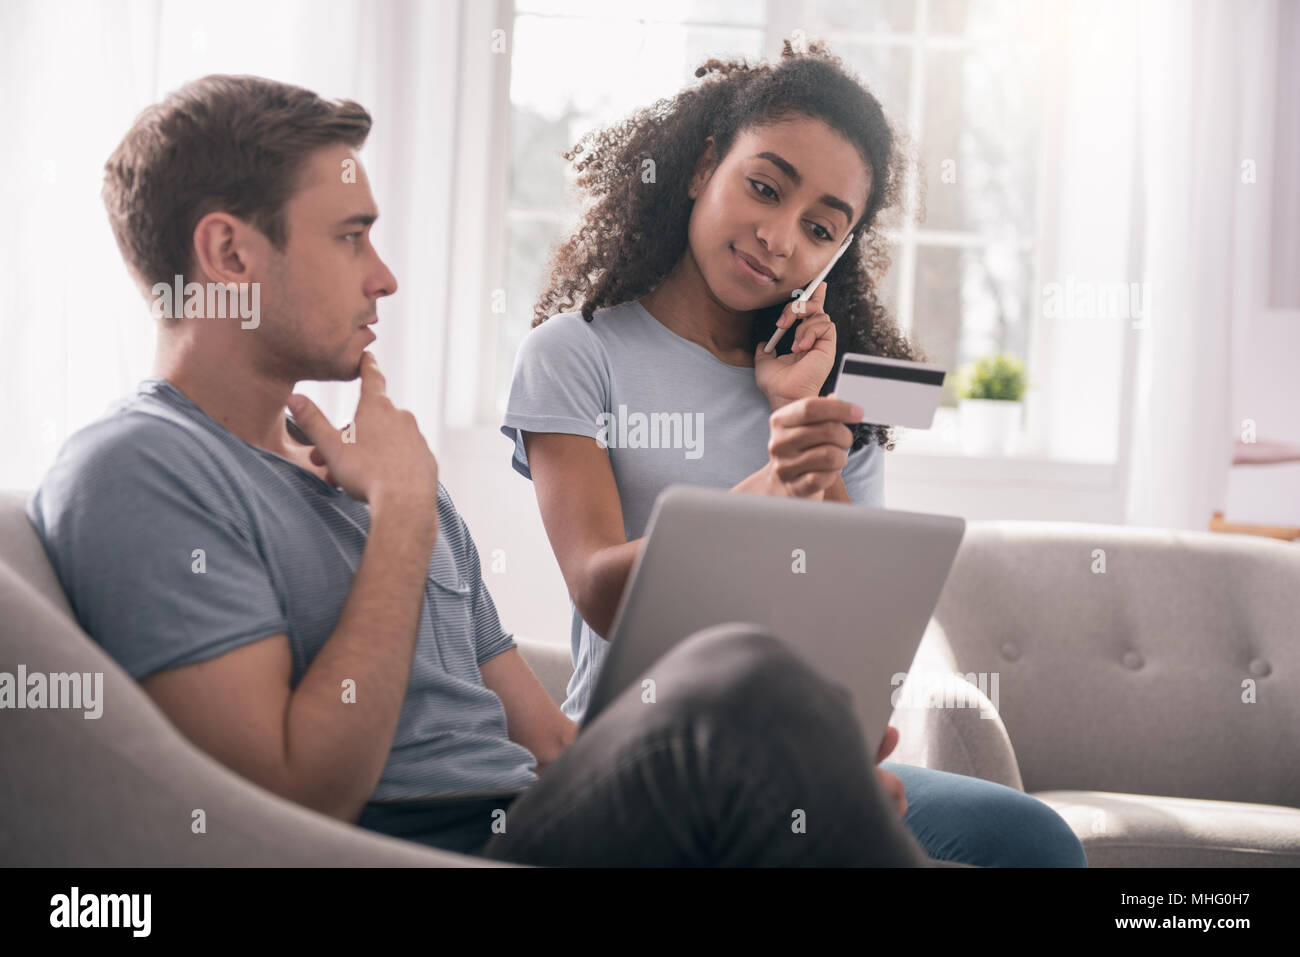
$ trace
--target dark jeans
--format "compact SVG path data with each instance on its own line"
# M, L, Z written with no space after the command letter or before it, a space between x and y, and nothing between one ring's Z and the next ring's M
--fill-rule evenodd
M631 686L590 725L530 789L514 794L466 796L369 806L359 824L396 835L497 860L548 866L922 866L932 864L877 783L873 759L851 711L849 693L817 676L777 639L753 627L735 624L706 629L680 643L651 669L656 701L644 703L640 684Z

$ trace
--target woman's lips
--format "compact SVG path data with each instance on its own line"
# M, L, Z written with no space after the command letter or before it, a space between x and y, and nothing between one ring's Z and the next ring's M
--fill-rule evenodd
M763 273L751 266L734 246L731 246L732 256L739 270L744 277L759 285L770 286L777 282L774 278Z

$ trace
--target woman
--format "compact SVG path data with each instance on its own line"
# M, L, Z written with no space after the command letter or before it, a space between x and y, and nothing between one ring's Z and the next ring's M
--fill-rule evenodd
M577 160L578 184L593 200L575 234L557 250L530 334L520 348L502 430L515 441L513 466L533 480L545 526L572 599L574 664L564 713L580 721L605 653L607 634L657 493L677 481L747 492L883 506L883 450L895 447L887 426L857 424L858 411L827 395L833 363L845 351L920 360L881 306L870 278L888 265L877 216L899 198L903 159L879 104L820 44L797 56L787 42L779 65L711 60L695 72L702 81L606 130L590 134L564 157ZM1083 866L1083 850L1065 822L1046 805L1015 790L978 779L888 763L881 778L906 808L905 822L933 858L980 865ZM790 299L823 268L851 231L856 239L805 306ZM775 353L762 347L776 327L786 330Z

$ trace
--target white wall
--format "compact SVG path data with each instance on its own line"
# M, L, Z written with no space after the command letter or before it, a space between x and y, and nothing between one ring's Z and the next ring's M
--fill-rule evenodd
M481 557L483 575L506 630L528 637L567 643L570 625L570 608L565 584L546 536L531 482L510 467L512 442L499 432L446 429L435 449L440 477L469 528ZM493 554L498 548L504 552L504 571L493 571Z

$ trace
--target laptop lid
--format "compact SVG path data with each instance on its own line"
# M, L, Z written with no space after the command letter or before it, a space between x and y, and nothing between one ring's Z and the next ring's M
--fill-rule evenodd
M711 488L673 484L659 495L647 525L646 541L632 569L610 632L611 645L583 720L584 727L629 686L653 677L653 665L678 642L702 629L727 622L750 622L771 630L825 678L849 690L865 739L874 748L882 739L892 710L893 675L908 672L964 535L965 521L959 517L914 513L849 504L731 493Z

